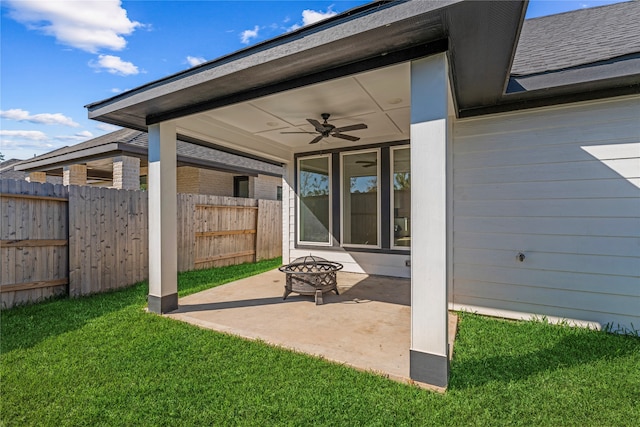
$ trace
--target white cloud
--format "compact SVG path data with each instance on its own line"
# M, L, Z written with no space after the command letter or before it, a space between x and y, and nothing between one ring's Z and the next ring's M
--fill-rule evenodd
M9 16L31 29L40 31L55 38L59 43L94 53L103 48L111 50L121 50L125 47L127 42L123 36L129 35L143 24L129 19L126 11L122 6L120 0L85 0L81 1L59 0L54 1L48 0L7 0L11 9Z
M21 158L25 158L25 151L36 154L41 154L52 150L60 146L53 143L45 133L40 131L18 130L0 130L0 144L4 153L12 152L11 157Z
M189 56L188 55L186 59L190 66L193 67L201 64L207 61L206 60L206 59L202 57L198 57Z
M63 135L57 136L53 139L64 141L80 142L84 141L93 137L93 134L90 132L85 130L77 133L73 135Z
M123 88L125 89L117 88L113 88L109 90L111 93L118 94L129 91L131 89L129 88Z
M310 9L305 10L302 12L303 24L304 26L309 25L336 15L337 13L329 7L326 12L310 10Z
M103 69L112 74L116 74L124 76L139 74L139 68L130 62L124 61L119 57L111 55L99 55L97 61L90 61L88 65L100 72Z
M2 136L3 146L5 142L15 141L15 137L22 140L37 141L44 141L48 139L45 133L39 131L17 130L0 130L0 136ZM6 136L9 139L5 139Z
M103 131L111 132L116 130L121 129L121 127L105 123L101 123L97 125L96 128Z
M298 23L294 23L285 30L287 31L294 31L305 26L312 24L331 17L336 15L338 12L333 11L331 5L326 12L313 10L309 9L303 10L302 15L302 24ZM288 22L289 18L287 17L284 22Z
M253 30L246 30L242 32L240 36L241 38L241 42L244 44L249 44L251 40L252 39L257 37L259 32L259 26L256 25Z
M4 110L0 111L0 118L4 118L9 120L13 120L23 122L28 122L37 124L56 125L63 125L73 127L79 127L80 125L68 117L60 113L44 113L32 115L27 111L20 109L11 109L9 110Z
M29 151L41 154L59 148L69 142L74 143L82 142L93 137L93 134L89 131L84 130L71 135L64 135L51 137L41 131L23 130L0 130L0 141L3 151L9 151L16 152L17 157L24 158L24 151Z

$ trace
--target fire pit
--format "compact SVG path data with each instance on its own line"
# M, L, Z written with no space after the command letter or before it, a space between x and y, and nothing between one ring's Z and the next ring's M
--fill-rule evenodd
M315 295L315 304L320 306L323 302L323 293L334 291L338 296L337 282L336 275L337 271L343 268L342 264L313 256L304 256L296 259L289 264L278 269L286 274L286 278L285 289L283 299L286 299L291 292L295 292L304 295Z

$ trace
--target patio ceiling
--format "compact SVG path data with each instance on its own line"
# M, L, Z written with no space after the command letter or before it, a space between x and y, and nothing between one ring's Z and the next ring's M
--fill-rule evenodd
M270 157L280 155L287 159L291 153L409 139L410 109L409 62L316 84L197 114L177 120L178 133L219 145L244 149L258 155ZM329 122L338 127L365 123L369 128L345 133L362 138L355 143L332 137L326 138L314 145L309 145L315 134L285 134L281 132L314 132L314 128L305 119L312 118L321 121L321 113L331 113Z

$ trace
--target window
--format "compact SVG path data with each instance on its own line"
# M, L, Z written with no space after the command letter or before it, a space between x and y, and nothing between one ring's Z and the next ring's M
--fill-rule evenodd
M249 197L249 181L248 176L234 176L234 197L238 197L247 198Z
M392 248L401 248L410 247L411 241L411 207L410 150L407 146L400 148L391 148L391 206L392 210L391 214L392 222Z
M283 189L282 186L277 186L276 189L276 200L277 200L281 201L283 198L283 192L282 194Z
M351 153L342 153L341 160L342 175L341 180L341 210L342 218L341 227L343 245L367 247L380 247L380 197L379 184L380 168L379 164L380 150L374 150Z
M331 208L330 190L331 186L330 159L329 155L323 155L299 159L298 172L298 192L299 196L298 213L298 240L307 244L331 244L331 220L330 216Z
M296 161L297 189L298 200L296 216L297 238L296 245L342 247L355 251L366 252L379 250L406 254L411 249L411 216L410 149L408 144L389 143L352 150L333 150L329 153L317 153L298 156Z

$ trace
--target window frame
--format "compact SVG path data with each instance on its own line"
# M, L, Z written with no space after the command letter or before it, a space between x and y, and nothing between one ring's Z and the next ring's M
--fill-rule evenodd
M340 190L339 194L340 210L339 214L340 228L340 246L347 248L378 249L382 249L382 221L381 180L381 149L378 147L366 149L342 151L340 153L340 171L339 178ZM377 245L371 245L344 243L344 227L345 223L344 212L345 180L344 171L344 157L348 156L367 153L376 153L376 164L377 190L376 194L377 204Z
M237 175L233 177L234 181L233 186L233 197L236 198L249 198L250 193L249 188L249 176ZM247 184L247 196L241 196L239 195L240 191L240 183L242 182L246 182Z
M390 229L390 250L411 250L411 242L409 246L396 246L395 243L394 231L395 221L394 211L395 201L394 178L394 174L395 152L404 149L409 149L409 158L411 161L410 148L410 144L405 145L399 145L390 148L389 163L389 171L390 187L389 191L390 195L390 218L391 220L389 225ZM411 221L412 216L408 217ZM409 173L411 173L411 164L410 169Z
M332 247L333 243L333 235L332 231L333 223L333 206L332 187L333 183L332 172L332 158L331 153L297 157L296 184L296 193L297 197L296 210L296 245L307 246ZM311 160L317 158L326 158L328 165L328 186L329 190L328 197L329 201L328 206L329 211L328 238L328 242L314 242L301 240L301 227L302 223L300 219L300 211L302 203L301 188L301 162L304 160Z

